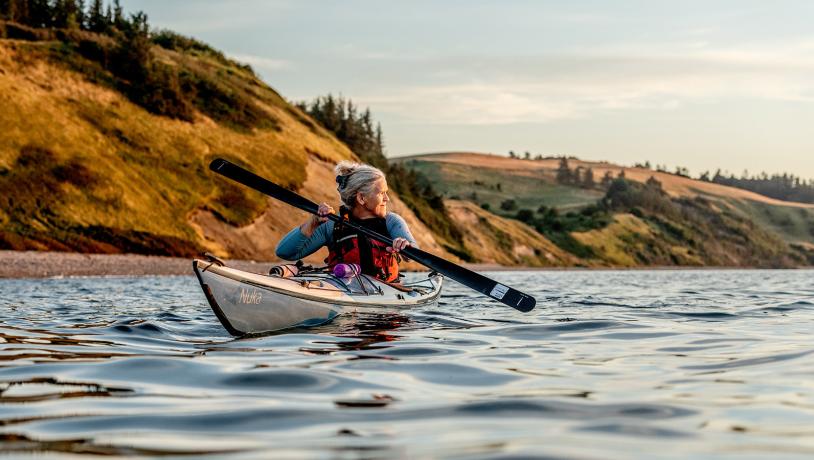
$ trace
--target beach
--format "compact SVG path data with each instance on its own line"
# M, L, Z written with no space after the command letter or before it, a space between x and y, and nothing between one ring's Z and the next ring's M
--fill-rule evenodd
M153 256L133 254L87 254L63 252L17 251L0 251L0 278L40 278L90 276L126 276L171 275L192 275L191 258ZM242 270L260 273L267 273L268 269L277 262L258 262L246 260L228 260L229 265Z

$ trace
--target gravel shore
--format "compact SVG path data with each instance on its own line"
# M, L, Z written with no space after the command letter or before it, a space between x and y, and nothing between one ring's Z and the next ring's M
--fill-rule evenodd
M152 256L129 254L87 254L56 252L18 251L0 251L0 278L34 278L84 276L136 276L159 275L193 275L191 259L187 258ZM259 273L266 273L274 262L259 262L236 260L229 260L228 265L242 270Z
M193 275L191 259L187 258L139 255L135 254L83 254L79 253L0 250L0 278L37 278L91 276L152 276ZM229 266L246 271L266 274L271 266L281 263L281 261L265 261L261 262L229 259L225 261ZM480 271L524 270L524 267L505 267L493 264L462 264L470 269ZM415 267L402 267L415 270L424 271L423 267L415 264ZM536 269L525 268L525 270L540 270Z

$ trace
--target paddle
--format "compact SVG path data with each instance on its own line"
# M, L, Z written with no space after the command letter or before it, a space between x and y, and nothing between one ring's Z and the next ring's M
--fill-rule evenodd
M414 247L406 247L401 251L404 255L417 262L460 283L522 312L528 312L536 306L536 299L529 295L502 284L444 259ZM312 214L318 214L318 205L296 193L292 192L261 177L243 168L223 159L214 159L209 166L211 170L244 185ZM386 244L392 245L392 239L345 219L344 225ZM335 214L325 216L335 222L341 221L341 217Z

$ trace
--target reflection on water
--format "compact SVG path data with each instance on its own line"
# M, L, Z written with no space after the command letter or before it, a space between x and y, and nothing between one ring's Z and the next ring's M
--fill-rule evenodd
M814 342L810 341L814 307L814 271L721 271L541 272L495 273L490 275L538 297L538 309L527 315L496 304L451 281L440 304L400 315L357 315L317 328L233 339L216 321L193 277L0 280L0 452L13 455L210 456L220 458L295 457L397 457L712 458L811 457L814 453Z

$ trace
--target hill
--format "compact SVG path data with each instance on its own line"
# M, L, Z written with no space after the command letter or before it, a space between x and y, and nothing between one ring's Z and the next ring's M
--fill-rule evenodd
M0 249L53 250L104 253L132 252L150 254L193 256L207 249L223 256L270 260L278 238L305 217L299 212L210 174L206 165L215 157L226 157L316 201L336 202L331 171L334 162L357 157L347 146L262 81L248 68L197 42L164 32L164 44L147 43L144 67L152 99L144 100L132 73L120 73L113 64L129 38L124 33L100 34L77 30L34 29L0 21L0 38L12 31L23 39L0 39L0 159ZM393 207L407 219L423 247L444 254L432 235L396 197ZM324 254L310 258L317 262Z
M596 266L696 265L705 266L799 266L814 264L814 205L781 201L744 190L643 168L628 168L607 163L566 159L571 179L563 182L561 158L530 160L466 152L454 152L400 157L399 163L429 176L449 200L467 200L502 217L522 220L578 259L577 265ZM593 178L587 186L584 177L589 169Z

